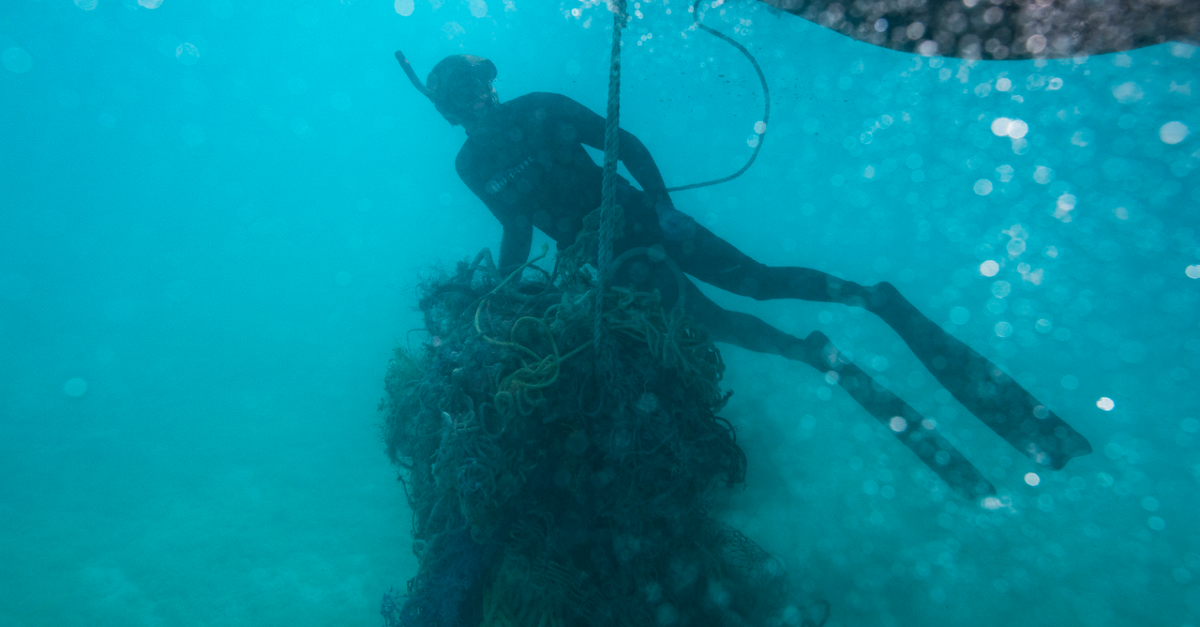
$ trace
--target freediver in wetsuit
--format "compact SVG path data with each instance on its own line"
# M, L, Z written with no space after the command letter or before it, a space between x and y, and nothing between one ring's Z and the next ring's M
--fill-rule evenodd
M946 332L921 313L888 282L865 286L809 268L766 266L743 253L674 207L660 172L646 147L633 134L620 130L620 158L642 189L621 178L617 186L617 202L623 209L623 226L614 238L614 257L634 249L650 249L672 260L683 273L724 290L760 300L795 299L865 307L892 327L933 375L965 407L1032 460L1057 470L1072 458L1092 451L1087 441L987 359ZM584 217L601 204L602 171L582 146L603 149L605 119L564 95L534 92L501 104L493 84L497 68L487 59L468 55L449 56L436 64L423 87L400 52L395 55L411 79L452 125L462 125L468 136L455 162L458 175L504 226L498 267L503 271L514 270L529 258L534 227L554 239L560 250L573 243L582 228ZM611 279L613 284L664 292L664 302L671 302L682 283L685 310L709 329L714 340L809 363L833 376L868 411L887 425L935 471L968 495L992 491L991 485L910 407L844 358L820 331L802 340L782 332L753 316L720 308L666 263L655 263L649 254L646 261L622 264Z

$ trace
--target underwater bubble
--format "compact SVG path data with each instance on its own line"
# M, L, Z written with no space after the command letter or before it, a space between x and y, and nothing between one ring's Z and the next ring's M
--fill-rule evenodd
M6 49L0 57L5 68L11 72L16 73L23 73L29 71L32 66L32 58L30 54L23 49L18 47L11 47Z
M997 322L994 328L995 335L1001 338L1006 338L1011 336L1013 332L1013 328L1011 324L1005 321Z
M980 274L986 277L993 277L998 273L1000 266L995 260L988 260L981 263L979 270Z
M470 0L469 5L469 10L472 16L476 18L482 18L486 16L488 10L486 2L483 0Z
M993 189L993 183L987 179L980 179L974 184L973 189L977 195L985 196L991 193Z
M888 425L891 430L897 433L905 431L908 426L907 420L899 416L894 416L889 421Z
M159 8L162 4L164 0L138 0L138 4L144 8L151 9L155 9Z
M1154 512L1158 510L1160 506L1159 500L1151 496L1147 496L1142 499L1141 504L1144 510L1151 512Z
M414 10L414 0L395 0L394 5L394 9L396 13L402 16L411 16Z
M991 127L992 132L997 136L1003 136L1007 135L1009 125L1011 121L1008 117L999 117L992 122Z
M1114 401L1107 397L1102 397L1096 402L1096 406L1104 411L1111 411L1114 409L1115 405Z
M1022 120L1018 119L1014 119L1009 123L1006 134L1013 139L1022 139L1028 134L1028 124Z
M1161 531L1165 528L1166 524L1164 519L1158 516L1152 516L1147 519L1147 523L1150 528L1156 531Z
M999 280L992 283L991 290L992 294L997 298L1004 298L1010 294L1012 288L1009 282L1003 280Z
M949 314L950 319L954 324L961 325L966 324L970 318L970 312L967 308L960 306L952 308Z
M197 47L193 44L185 42L180 44L176 47L175 54L178 60L185 65L193 65L198 62L200 55Z
M998 91L1005 92L1009 91L1012 87L1012 82L1009 78L1005 77L997 80L996 84L996 88Z
M1114 97L1119 103L1128 104L1139 101L1144 97L1144 90L1134 82L1130 81L1117 85L1112 88L1112 93Z
M1181 142L1189 135L1189 129L1186 124L1178 121L1171 121L1160 127L1159 134L1160 139L1165 143L1173 145Z
M1191 265L1186 267L1185 272L1186 276L1193 279L1200 279L1200 265Z
M81 378L71 378L64 383L63 388L64 393L69 397L78 398L85 394L88 388L87 382Z
M1024 480L1028 485L1032 486L1036 486L1040 484L1040 476L1033 472L1025 473Z

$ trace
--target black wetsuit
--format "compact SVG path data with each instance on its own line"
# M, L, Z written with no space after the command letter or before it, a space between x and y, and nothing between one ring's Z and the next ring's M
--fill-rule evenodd
M796 267L770 267L756 261L673 208L661 175L646 147L629 132L620 131L620 159L645 191L638 190L623 178L617 184L617 201L623 208L623 227L614 242L614 256L639 248L659 249L687 275L734 293L761 300L786 298L859 305L878 315L897 332L932 373L964 406L1017 448L1039 462L1058 469L1072 457L1090 452L1089 443L991 362L943 330L885 282L869 288L812 269ZM534 226L555 240L560 250L574 242L586 215L601 205L602 171L582 146L603 149L605 119L564 95L535 92L495 106L479 124L472 127L455 163L460 177L500 221L504 229L499 266L509 270L528 259ZM928 424L899 398L872 382L864 372L842 359L819 331L801 341L750 315L721 308L652 254L641 259L616 268L612 282L640 289L660 289L669 304L682 283L685 309L712 332L713 339L756 351L781 355L840 373L839 383L865 408L885 423L901 415L911 424ZM932 449L929 435L905 428L898 436L953 485L935 448L953 448L940 439ZM986 481L963 460L955 459L963 474L959 483L984 485Z
M460 151L455 165L461 178L498 219L504 228L499 264L504 270L527 260L534 226L556 241L560 250L574 242L585 216L601 204L602 168L595 163L582 145L603 149L605 119L564 95L534 92L499 105L490 112L482 129L474 130ZM757 299L796 298L805 300L845 302L867 296L860 286L808 268L772 268L757 262L669 205L670 201L663 179L648 150L637 138L622 129L620 139L620 159L645 190L638 190L622 177L617 183L617 201L623 208L623 228L614 243L614 257L629 249L658 246L687 274L722 289ZM760 352L782 354L800 341L751 316L722 309L685 280L686 309L710 329L715 339ZM647 263L644 258L619 267L614 281L637 287L660 289L671 303L679 282L668 265ZM669 213L670 237L660 227L660 213Z

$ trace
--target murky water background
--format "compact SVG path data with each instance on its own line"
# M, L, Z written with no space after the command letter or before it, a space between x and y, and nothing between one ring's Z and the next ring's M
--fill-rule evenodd
M378 440L376 407L389 350L417 326L412 289L421 271L498 245L500 229L455 176L452 161L463 137L409 87L391 54L401 47L422 74L447 53L471 52L496 61L502 100L533 91L558 91L602 111L610 18L603 6L506 0L242 4L223 0L14 0L0 8L0 622L6 625L375 625L381 593L412 576L407 510ZM757 165L732 184L676 195L677 206L764 262L813 266L862 282L891 280L924 311L1005 367L1093 442L1096 453L1049 473L1020 456L944 394L886 325L856 310L802 303L757 303L712 292L724 304L753 312L798 335L818 327L946 432L1000 489L991 509L947 495L911 455L841 391L805 366L725 347L734 420L751 461L747 488L730 493L723 515L784 560L799 591L833 603L832 625L1200 625L1200 407L1194 389L1200 379L1200 178L1200 53L1170 45L1083 60L979 64L908 56L851 42L794 17L745 1L708 12L705 22L749 44L772 85L773 120ZM744 163L763 100L749 63L727 45L693 29L687 3L647 4L626 34L623 123L650 147L671 186L724 176Z

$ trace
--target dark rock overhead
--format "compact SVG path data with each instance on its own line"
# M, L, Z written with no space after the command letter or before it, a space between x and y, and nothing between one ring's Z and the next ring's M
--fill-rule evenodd
M1007 60L1057 58L1118 52L1173 41L1196 45L1200 40L1200 0L844 0L761 0L765 3L861 41L899 51L970 59Z

